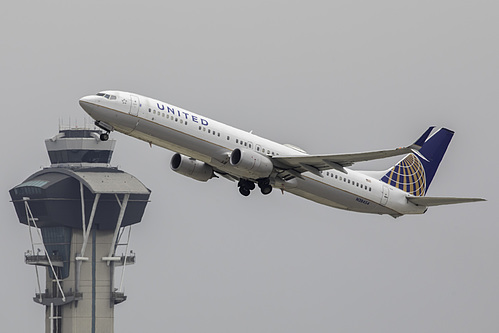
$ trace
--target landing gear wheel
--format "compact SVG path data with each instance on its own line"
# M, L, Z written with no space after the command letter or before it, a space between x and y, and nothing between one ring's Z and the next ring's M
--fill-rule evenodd
M243 186L242 186L240 187L239 188L239 192L244 196L249 196L250 192L251 191L247 188Z
M100 136L100 140L103 141L107 141L109 138L109 133L101 133Z
M273 188L272 187L271 185L267 185L263 187L261 187L261 193L265 195L267 195L271 193Z
M272 186L270 185L270 181L267 177L266 179L261 179L258 181L258 185L261 190L261 193L265 195L270 194L272 191Z

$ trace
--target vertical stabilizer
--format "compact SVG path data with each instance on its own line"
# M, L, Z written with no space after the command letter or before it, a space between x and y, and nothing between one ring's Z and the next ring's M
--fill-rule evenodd
M415 196L424 196L428 190L429 186L433 179L440 163L455 132L442 128L427 140L417 154L411 153L389 170L381 179L381 181L398 188L406 192Z

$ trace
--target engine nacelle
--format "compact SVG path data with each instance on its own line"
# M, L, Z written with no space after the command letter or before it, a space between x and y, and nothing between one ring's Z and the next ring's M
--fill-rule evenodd
M234 149L230 156L230 162L237 170L237 174L243 178L252 179L258 179L265 178L269 177L273 170L273 164L271 160L267 157L256 152L251 150L242 150L238 148Z
M205 163L189 157L176 153L172 158L170 164L171 169L176 172L188 177L192 178L196 180L205 182L213 177L213 168Z

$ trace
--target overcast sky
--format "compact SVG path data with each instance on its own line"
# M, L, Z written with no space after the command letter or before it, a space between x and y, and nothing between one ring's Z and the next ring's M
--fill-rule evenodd
M24 263L23 254L30 246L28 228L18 222L8 191L49 162L43 141L57 134L59 122L84 124L85 114L78 104L78 98L103 90L116 89L147 95L282 143L293 143L312 153L336 153L391 148L412 143L430 125L449 128L457 132L428 193L433 196L466 196L487 198L489 202L432 208L423 216L407 216L397 219L341 211L277 191L265 197L256 191L246 199L239 194L236 185L222 178L201 183L170 171L169 161L173 153L114 132L112 136L117 142L112 164L138 177L153 192L142 223L133 228L132 248L137 254L137 264L127 269L125 284L128 301L115 307L115 332L159 331L172 332L499 332L499 227L497 215L497 140L499 67L499 6L496 1L425 0L415 1L210 1L87 1L75 3L57 1L8 2L0 14L1 40L0 80L3 109L2 154L0 247L3 257L0 323L2 332L43 332L45 309L32 301L36 287L35 270ZM354 165L358 169L388 169L397 159Z

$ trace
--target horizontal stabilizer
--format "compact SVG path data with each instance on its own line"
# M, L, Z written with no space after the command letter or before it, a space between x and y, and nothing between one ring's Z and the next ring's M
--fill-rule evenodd
M445 197L417 197L407 196L407 200L412 203L421 206L427 206L425 207L444 205L464 203L482 201L486 201L485 199L479 198L467 198Z

